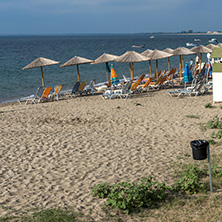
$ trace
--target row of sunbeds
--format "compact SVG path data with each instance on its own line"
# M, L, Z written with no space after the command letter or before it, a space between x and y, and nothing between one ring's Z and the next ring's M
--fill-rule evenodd
M19 103L25 102L25 104L32 103L34 104L43 102L48 101L53 101L62 99L66 96L72 97L75 96L85 94L83 93L87 94L91 92L92 94L95 92L94 87L95 80L92 80L88 86L86 86L86 82L85 81L80 83L81 82L76 82L71 92L61 92L62 88L62 85L56 85L54 88L54 90L51 94L52 88L53 87L49 87L43 88L44 87L39 87L34 95L30 97L24 97L18 100Z
M158 78L156 79L150 77L145 79L144 80L145 74L143 75L134 82L131 81L133 80L128 81L125 85L120 85L118 89L109 89L107 90L101 95L103 99L122 98L126 98L130 97L133 93L141 93L145 91L147 91L151 89L159 89L163 87L170 86L174 86L174 83L173 78L175 74L177 69L175 68L176 69L171 69L168 73L165 71L160 71L158 74Z

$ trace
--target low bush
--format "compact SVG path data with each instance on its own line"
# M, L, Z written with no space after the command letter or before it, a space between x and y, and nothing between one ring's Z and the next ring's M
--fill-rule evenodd
M107 183L94 186L92 193L93 195L98 197L103 198L107 197L107 205L109 205L116 209L119 209L128 214L133 211L138 210L142 208L151 207L156 204L160 201L163 201L166 197L167 193L165 191L171 187L165 185L165 183L154 182L152 176L142 179L140 183L134 183L124 182L116 183L112 186L107 184Z
M198 168L197 164L193 164L195 165L187 165L185 169L181 172L181 178L177 181L175 182L173 186L173 190L177 192L184 192L188 194L194 194L204 189L204 185L201 181L201 177L202 178L207 175L206 169L200 170L202 169Z

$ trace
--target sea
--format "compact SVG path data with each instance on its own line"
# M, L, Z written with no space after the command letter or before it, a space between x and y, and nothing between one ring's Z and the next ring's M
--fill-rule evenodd
M88 35L38 36L0 36L0 103L4 103L16 101L17 99L35 94L36 90L42 84L41 77L41 72L40 68L36 68L25 70L21 69L37 58L42 57L61 62L59 65L48 66L43 68L44 74L45 86L50 86L53 88L55 85L62 84L65 91L71 89L77 80L77 71L75 66L60 68L60 66L73 57L78 56L93 60L105 53L117 55L121 55L127 51L133 50L141 53L147 49L156 49L163 50L166 48L176 49L178 47L182 47L193 48L186 46L186 43L194 43L198 45L208 45L210 39L215 38L222 43L222 35L216 35L164 34L147 34L92 34ZM88 83L94 78L97 84L106 82L106 69L105 64L98 64L96 65L88 64L79 65L80 80ZM123 75L130 77L129 63L123 63L109 62L113 64L119 79L123 79ZM138 76L149 73L149 66L147 62L134 63L134 76ZM179 56L170 57L170 63L172 68L179 68ZM168 68L167 63L168 59L161 59L158 63L160 71ZM191 58L194 59L194 55L190 56L184 56L185 62L189 62ZM155 72L156 63L152 60L152 71ZM132 48L133 45L144 45L144 48ZM207 61L206 53L203 56L203 62ZM195 41L196 38L200 41ZM149 37L154 36L153 39Z

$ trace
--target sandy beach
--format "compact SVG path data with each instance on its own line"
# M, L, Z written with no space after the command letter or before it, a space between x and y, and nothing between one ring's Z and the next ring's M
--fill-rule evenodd
M86 96L46 103L25 105L13 104L0 106L1 133L0 142L0 182L1 186L0 195L0 216L8 215L12 212L9 208L17 210L23 210L33 208L69 208L87 215L94 221L103 221L104 213L101 209L105 201L91 196L92 187L96 184L106 182L113 183L123 181L135 182L152 174L155 180L172 183L171 170L170 165L178 161L178 156L182 156L186 153L191 154L190 141L196 139L210 139L210 131L201 131L199 123L205 123L212 117L222 112L217 103L214 109L207 109L203 106L212 101L212 93L195 97L172 98L166 93L167 89L135 95L126 100L117 99L109 100L104 100L99 96ZM186 115L195 115L200 119L189 118ZM211 153L217 152L212 148Z

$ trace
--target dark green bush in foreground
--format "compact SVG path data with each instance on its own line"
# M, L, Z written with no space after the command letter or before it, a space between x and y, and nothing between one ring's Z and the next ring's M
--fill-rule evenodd
M164 200L166 197L166 190L171 188L165 185L165 183L153 182L152 176L142 179L140 183L133 183L125 182L115 183L114 185L110 186L106 183L96 185L93 189L92 194L101 198L107 197L107 205L109 205L116 209L119 209L126 213L130 213L136 209L139 209L145 207L150 207L160 201Z

